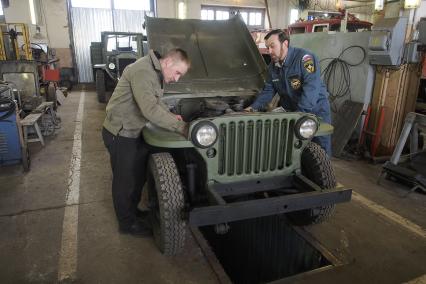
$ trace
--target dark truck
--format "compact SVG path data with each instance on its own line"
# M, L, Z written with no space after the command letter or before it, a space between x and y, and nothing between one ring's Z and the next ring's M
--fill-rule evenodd
M144 55L144 40L146 40L142 33L109 32L101 32L101 42L92 42L90 47L91 55L91 63L93 68L93 72L96 85L96 90L98 97L98 101L103 103L108 101L107 92L113 91L125 67Z
M333 127L312 114L297 112L266 112L244 113L244 108L251 104L256 95L263 86L267 75L267 68L246 26L239 15L225 21L180 20L176 19L146 18L147 35L149 47L163 54L173 47L180 47L187 51L192 62L191 68L180 82L166 85L164 96L160 98L174 114L180 114L189 125L189 136L185 137L150 124L143 129L143 137L148 144L156 147L156 152L150 155L146 173L147 181L148 204L156 244L165 255L173 255L179 252L183 247L187 225L198 226L214 225L217 233L226 233L230 228L229 222L270 215L285 214L296 225L304 225L321 222L331 214L335 203L350 201L352 190L338 187L330 160L322 148L310 140L315 136L332 134Z

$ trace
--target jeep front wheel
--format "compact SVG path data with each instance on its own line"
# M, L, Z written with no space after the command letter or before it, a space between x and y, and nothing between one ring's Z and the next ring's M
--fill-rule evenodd
M95 83L96 81L96 90L98 98L98 101L101 103L105 103L106 101L106 95L105 78L105 74L103 70L101 70L97 69L95 75L96 73Z
M169 256L178 254L183 248L185 240L185 224L183 216L184 204L184 197L181 180L175 163L170 153L157 153L151 155L149 159L148 166L147 183L150 212L150 216L153 229L154 238L157 245L162 253Z
M331 162L326 153L319 145L311 141L303 151L301 159L302 174L323 189L331 189L336 187L336 180L333 168L332 167ZM294 225L306 225L320 223L329 218L333 213L334 209L334 205L329 205L305 210L297 211L289 213L288 215Z

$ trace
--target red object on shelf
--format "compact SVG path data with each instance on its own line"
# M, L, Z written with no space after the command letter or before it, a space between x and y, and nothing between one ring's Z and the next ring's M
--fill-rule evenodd
M59 69L43 69L43 80L46 81L51 81L58 82L60 79L60 74Z
M422 72L422 78L425 79L426 79L426 51L423 56L423 61L422 65L423 63Z

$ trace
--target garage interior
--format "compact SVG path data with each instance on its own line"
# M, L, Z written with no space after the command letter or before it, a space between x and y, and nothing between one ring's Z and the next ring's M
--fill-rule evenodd
M426 282L426 0L238 0L1 0L0 23L2 34L0 44L0 282L6 283L422 283ZM112 177L110 158L101 135L107 105L115 86L108 69L112 61L105 61L109 33L133 41L139 51L128 57L118 56L114 69L120 67L120 59L129 64L146 55L154 35L150 35L146 17L201 20L212 24L235 20L243 22L249 45L257 50L256 57L271 61L263 38L271 29L281 29L290 35L290 45L312 51L318 58L323 80L329 93L333 127L331 164L337 181L336 189L351 194L350 201L337 201L332 215L322 223L299 226L288 220L286 211L205 226L191 225L185 221L186 240L183 249L174 256L163 255L152 236L141 238L119 232L111 195ZM172 38L168 46L166 33L163 49L174 47ZM228 34L224 40L217 45L227 50ZM264 201L271 196L262 191ZM221 36L216 34L214 40L221 41ZM262 180L262 172L255 179ZM185 142L193 143L190 136Z

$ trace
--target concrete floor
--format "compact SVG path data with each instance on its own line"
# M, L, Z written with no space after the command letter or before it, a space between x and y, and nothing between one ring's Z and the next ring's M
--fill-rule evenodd
M403 198L408 189L386 180L379 186L376 182L380 167L360 161L333 160L339 182L356 191L356 198L349 203L338 205L335 216L327 223L304 228L345 264L329 270L297 277L293 282L302 283L404 283L426 274L426 232L421 228L426 228L426 196L415 192ZM190 236L183 254L176 257L165 257L160 254L151 238L142 239L118 234L110 193L111 174L107 152L103 146L100 131L105 112L104 105L97 103L95 92L86 92L84 108L78 214L76 225L78 229L75 279L69 280L81 283L218 283L218 279L194 239ZM23 174L20 166L0 168L0 283L40 282L45 283L58 282L59 259L62 239L65 202L68 188L68 180L80 92L75 91L70 94L59 111L63 124L54 137L48 138L45 148L33 143L31 147L32 163L30 172ZM395 213L391 214L381 208L377 209L371 201Z

